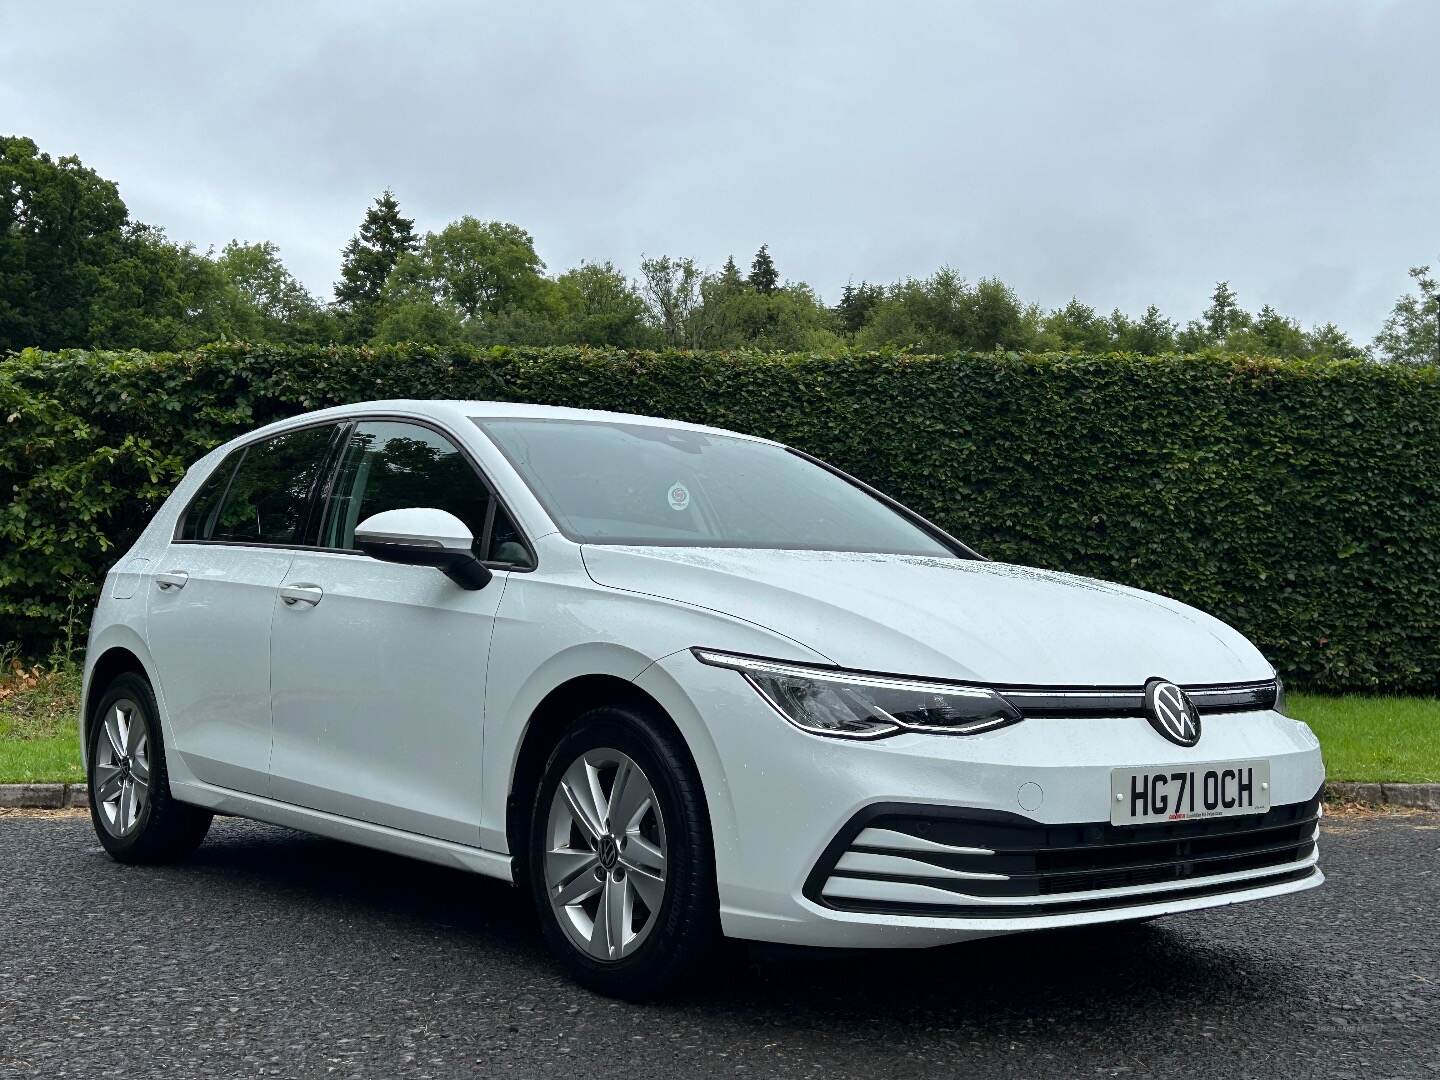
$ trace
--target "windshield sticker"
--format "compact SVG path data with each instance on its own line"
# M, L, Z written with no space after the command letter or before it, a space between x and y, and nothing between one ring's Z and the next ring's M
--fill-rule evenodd
M684 484L676 482L668 491L668 501L671 508L677 511L684 511L690 506L690 492Z

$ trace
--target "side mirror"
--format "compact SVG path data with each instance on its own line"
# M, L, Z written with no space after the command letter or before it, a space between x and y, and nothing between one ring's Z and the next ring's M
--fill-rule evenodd
M492 573L473 554L474 537L465 524L452 513L433 508L406 508L386 511L370 516L355 528L354 545L370 557L394 563L435 567L466 590L479 590L491 581Z

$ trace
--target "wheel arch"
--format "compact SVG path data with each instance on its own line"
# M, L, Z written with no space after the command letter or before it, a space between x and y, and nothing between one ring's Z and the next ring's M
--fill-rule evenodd
M599 705L630 705L646 709L665 727L701 781L701 792L705 805L707 821L711 821L709 789L692 744L663 703L629 679L610 674L593 673L574 676L552 688L532 711L521 737L511 774L505 809L505 834L515 870L514 879L518 884L527 880L528 839L533 805L546 762L553 747L581 714Z
M143 649L139 642L122 638L113 641L100 652L92 662L87 661L81 704L78 720L81 743L82 764L88 766L89 739L93 724L96 705L106 688L119 676L126 673L137 674L147 680L159 701L159 689L147 663L142 657Z

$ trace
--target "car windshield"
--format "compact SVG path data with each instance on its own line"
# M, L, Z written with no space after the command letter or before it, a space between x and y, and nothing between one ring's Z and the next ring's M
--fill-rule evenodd
M842 477L783 447L740 438L653 425L581 420L473 418L512 463L563 532L578 543L820 550L955 557L955 552L906 517Z

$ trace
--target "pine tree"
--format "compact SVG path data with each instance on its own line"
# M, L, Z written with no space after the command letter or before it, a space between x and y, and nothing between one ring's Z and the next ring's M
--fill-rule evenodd
M348 339L365 342L373 334L381 291L387 278L403 254L414 251L417 246L413 220L400 215L398 203L390 189L386 189L367 211L357 236L353 237L343 251L340 278L334 289L337 305L346 317Z
M745 283L744 279L739 272L733 256L729 255L724 263L720 277L720 284L722 292L726 295L732 295L743 290Z
M768 252L768 245L762 245L753 260L748 282L753 290L762 295L771 295L776 292L779 282L778 275L774 262Z
M876 306L883 298L883 289L879 286L871 285L863 281L857 286L850 282L843 287L841 299L833 310L838 318L843 331L853 337L868 323Z
M1131 336L1121 344L1121 348L1147 355L1157 355L1169 351L1175 347L1176 328L1174 322L1164 317L1156 305L1150 304L1147 309L1143 318L1132 325Z
M1232 331L1242 328L1246 321L1244 312L1240 309L1236 294L1229 286L1226 280L1217 283L1213 293L1211 306L1203 314L1204 323L1211 341L1216 344L1222 344Z

